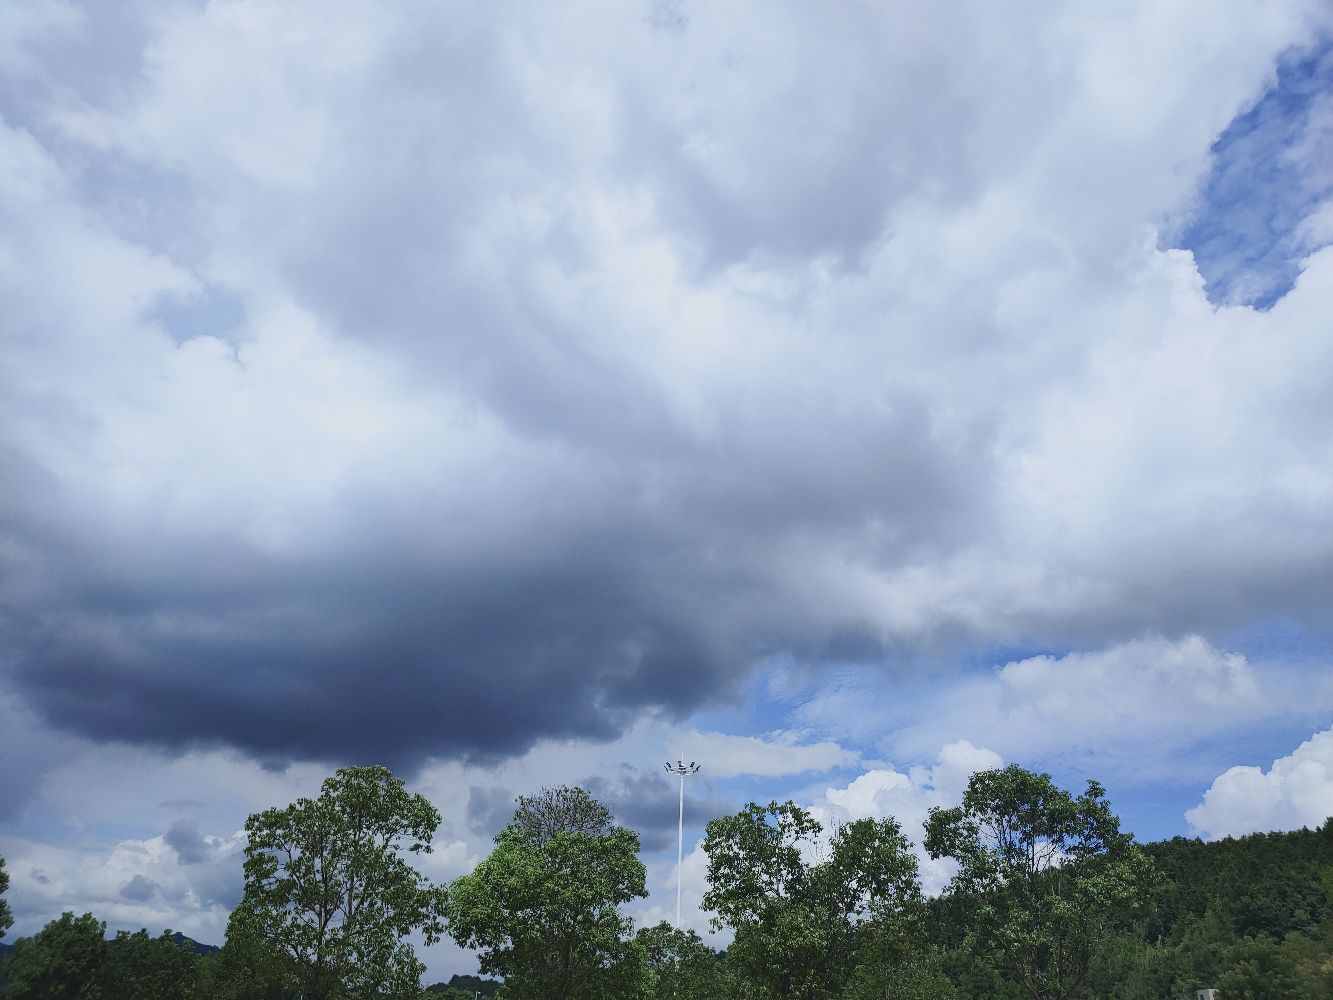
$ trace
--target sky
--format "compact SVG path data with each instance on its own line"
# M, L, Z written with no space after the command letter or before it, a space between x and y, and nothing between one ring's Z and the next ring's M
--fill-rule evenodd
M12 941L67 910L220 944L241 883L245 816L311 793L339 765L387 763L444 818L424 870L446 881L482 859L518 795L550 784L584 784L642 836L651 896L629 910L641 922L674 915L676 790L661 762L699 760L686 791L685 924L706 933L702 823L753 801L793 799L826 822L894 815L916 842L929 807L954 804L974 771L1017 762L1076 789L1097 778L1136 837L1218 837L1320 824L1333 810L1333 17L1323 0L984 4L732 2L376 3L365 0L11 0L0 7L0 846L11 875ZM434 978L476 967L447 942L422 951ZM949 870L923 857L923 881L938 890Z

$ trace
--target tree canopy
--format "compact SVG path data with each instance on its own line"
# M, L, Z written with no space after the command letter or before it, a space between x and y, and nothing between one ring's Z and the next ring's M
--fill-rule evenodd
M534 797L521 797L513 821L495 836L495 849L473 872L451 883L447 913L450 933L460 945L478 950L482 972L503 975L506 994L518 1000L588 1000L634 995L644 976L641 955L629 939L631 922L618 911L620 905L646 895L645 869L638 857L638 834L612 824L609 812L582 789L566 787L544 789Z
M1129 835L1123 833L1099 783L1090 780L1084 793L1076 797L1056 786L1049 776L1013 765L972 775L960 807L930 810L924 845L932 858L950 857L960 865L948 891L967 899L970 926L965 937L965 946L989 956L1036 1000L1058 1000L1077 995L1085 985L1096 958L1118 928L1137 912L1146 897L1151 864Z
M8 995L15 1000L101 1000L105 995L105 970L108 952L104 924L88 912L80 916L67 912L48 924L32 938L19 940L7 964Z
M429 944L441 936L444 895L410 865L405 855L428 852L441 815L424 797L407 793L402 782L384 767L341 768L323 783L320 796L252 815L246 823L245 893L228 926L228 940L253 940L271 946L287 960L291 981L304 1000L325 1000L347 994L356 996L417 997L423 967L404 937L418 930Z
M713 1000L718 997L736 996L740 991L736 982L722 956L706 945L695 931L677 929L665 921L655 925L638 929L636 943L643 953L649 974L646 985L648 996L655 1000Z
M709 887L703 898L704 907L714 912L713 926L731 928L736 935L728 957L772 997L810 999L835 996L851 974L860 946L874 925L905 918L921 901L916 860L895 819L861 819L826 832L817 820L791 802L751 805L737 814L709 822L703 847L707 854Z
M13 922L12 912L7 902L3 897L9 886L9 876L5 864L4 858L0 856L0 938L4 935Z
M604 836L612 830L613 816L608 808L579 786L545 787L532 795L520 795L517 799L517 807L509 827L532 845L542 846L558 834L584 834L590 836Z

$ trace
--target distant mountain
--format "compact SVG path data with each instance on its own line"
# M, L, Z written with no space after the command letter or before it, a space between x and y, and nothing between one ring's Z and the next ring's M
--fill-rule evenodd
M188 947L194 954L202 956L214 953L221 949L217 946L201 943L177 932L171 936L175 943L182 947ZM0 941L0 959L14 950L14 943Z
M501 984L498 980L485 979L470 975L453 975L447 983L438 983L426 988L426 994L446 994L455 992L463 994L470 1000L478 994L482 997L491 997L497 992Z
M180 932L176 932L171 936L175 943L183 947L188 945L195 955L202 956L214 953L220 950L219 946L204 944L187 937Z

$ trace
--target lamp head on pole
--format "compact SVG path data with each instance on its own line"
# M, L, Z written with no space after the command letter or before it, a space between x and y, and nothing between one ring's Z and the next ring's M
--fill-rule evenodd
M664 764L665 769L670 773L678 775L683 777L697 773L702 768L697 762L691 761L688 765L679 760L674 766L669 761Z

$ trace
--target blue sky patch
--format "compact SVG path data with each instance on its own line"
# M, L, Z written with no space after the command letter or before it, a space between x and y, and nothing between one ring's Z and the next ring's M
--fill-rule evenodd
M1329 164L1333 146L1333 43L1326 41L1316 47L1292 54L1279 63L1275 82L1253 107L1235 118L1212 146L1213 164L1192 219L1179 236L1179 246L1194 253L1210 301L1219 305L1250 305L1265 311L1290 290L1300 274L1302 259L1329 241L1310 230L1306 222L1333 191L1333 170Z

